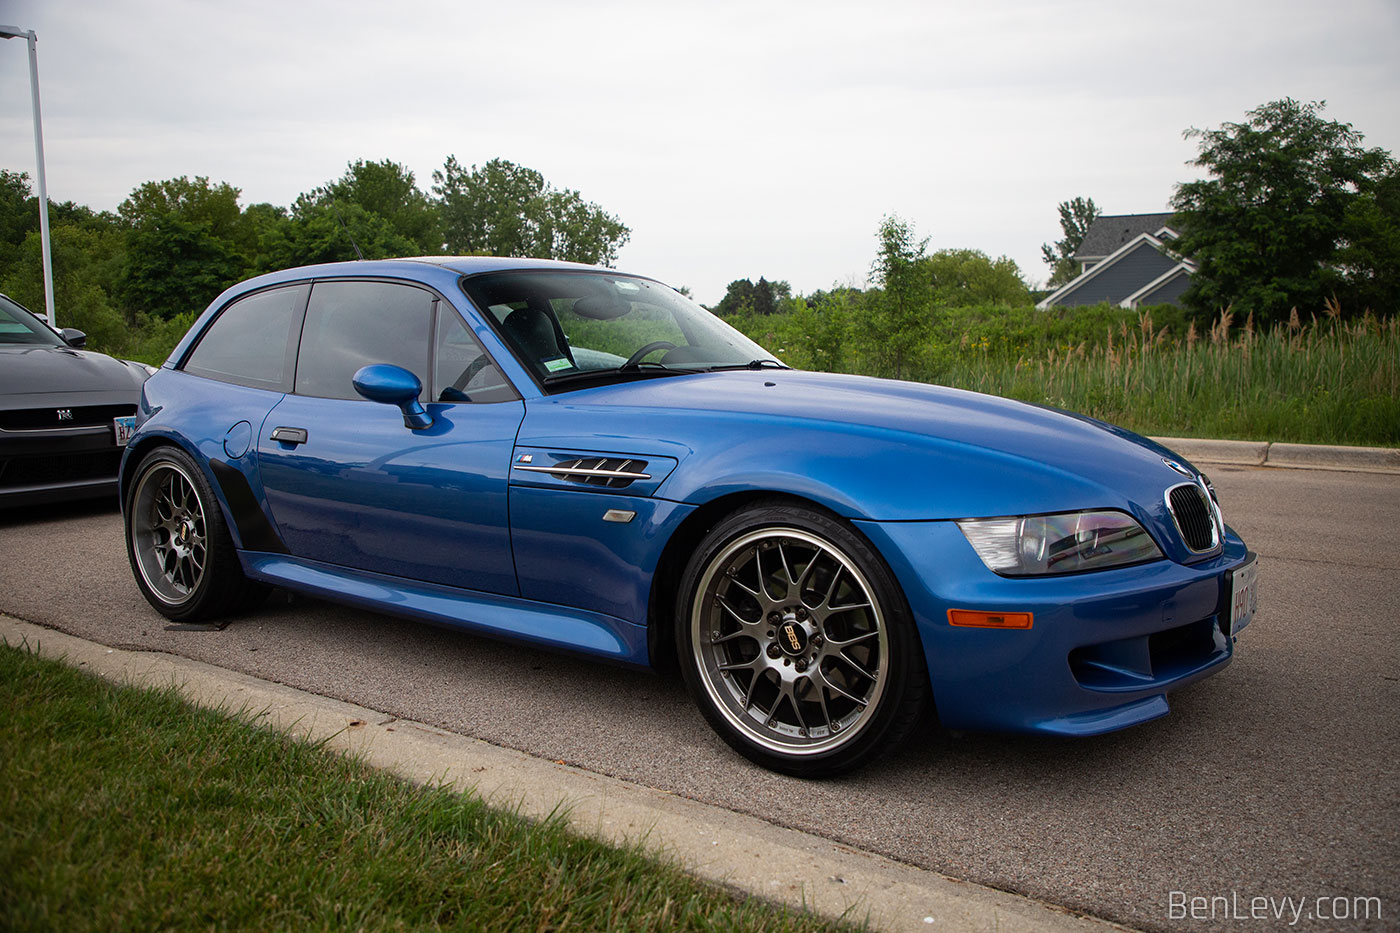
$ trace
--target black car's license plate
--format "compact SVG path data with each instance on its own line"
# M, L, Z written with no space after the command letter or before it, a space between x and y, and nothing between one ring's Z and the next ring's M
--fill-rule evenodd
M115 441L117 446L125 446L129 441L136 428L136 420L135 416L119 416L114 419Z

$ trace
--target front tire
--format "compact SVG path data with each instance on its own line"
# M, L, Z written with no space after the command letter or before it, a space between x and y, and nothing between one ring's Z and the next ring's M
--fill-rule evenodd
M882 559L849 524L830 514L795 504L776 502L746 508L720 521L701 543L682 578L677 614L679 655L686 684L709 723L737 751L766 768L803 777L827 776L856 768L884 753L908 733L924 713L930 690L919 641L904 596Z
M149 603L165 617L180 622L210 620L250 607L267 594L268 588L245 579L227 525L207 479L192 458L181 449L161 446L147 454L138 466L124 502L124 527L128 556L138 586Z

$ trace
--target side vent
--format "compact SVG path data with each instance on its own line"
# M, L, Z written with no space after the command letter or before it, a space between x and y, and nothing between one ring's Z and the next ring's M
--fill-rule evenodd
M557 479L585 485L618 489L627 487L637 480L647 480L651 478L645 471L648 462L642 460L615 458L588 457L564 461L547 466L524 465L517 462L513 468L517 470L547 474Z

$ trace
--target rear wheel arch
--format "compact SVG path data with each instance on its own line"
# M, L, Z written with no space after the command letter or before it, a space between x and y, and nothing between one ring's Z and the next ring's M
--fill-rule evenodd
M122 474L123 533L127 554L138 587L154 609L174 621L196 621L216 618L253 608L267 596L271 589L244 576L216 486L197 457L180 444L154 439L131 450L131 467Z
M119 501L125 506L131 483L142 461L154 450L161 447L170 447L181 451L198 461L197 454L173 438L165 435L152 435L128 447L119 479Z

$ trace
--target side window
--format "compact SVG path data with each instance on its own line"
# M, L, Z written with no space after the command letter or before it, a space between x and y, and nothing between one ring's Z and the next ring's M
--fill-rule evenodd
M435 357L436 364L432 399L441 402L492 402L512 400L520 397L455 311L444 303L439 308Z
M302 331L301 350L297 361L295 390L298 394L329 398L361 400L351 381L355 372L365 365L380 363L396 364L416 374L426 388L428 384L427 374L434 295L418 287L396 283L354 281L346 282L318 282L313 287Z
M182 367L185 371L217 380L277 391L289 391L291 384L300 317L310 285L301 284L258 292L227 305L206 330Z

